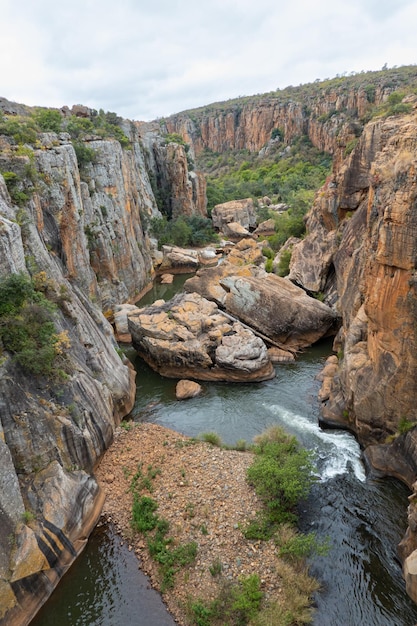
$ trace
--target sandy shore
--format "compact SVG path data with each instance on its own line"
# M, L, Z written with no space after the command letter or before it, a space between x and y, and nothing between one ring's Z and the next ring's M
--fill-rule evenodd
M157 564L149 557L144 537L132 531L130 525L133 497L129 487L140 464L145 474L149 465L159 472L152 482L152 493L143 490L143 495L150 495L158 504L157 514L170 522L169 535L176 544L195 541L198 546L196 562L177 573L174 588L162 594L167 607L179 624L188 624L184 606L189 598L213 598L218 594L221 577L233 580L256 573L260 577L263 591L269 599L279 598L281 591L277 565L276 546L271 542L246 541L241 530L261 507L258 498L246 481L246 470L253 460L252 453L225 450L203 442L195 442L175 432L154 424L132 424L131 430L118 429L113 444L105 454L96 471L97 478L106 495L103 515L114 523L118 531L127 541L138 557L142 569L149 577L154 588L160 590L160 577ZM209 569L221 562L222 576L213 576Z

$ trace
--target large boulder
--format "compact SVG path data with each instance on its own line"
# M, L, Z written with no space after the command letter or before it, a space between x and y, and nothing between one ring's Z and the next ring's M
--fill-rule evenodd
M256 227L256 214L254 204L252 198L247 198L240 200L235 200L220 204L219 204L214 207L211 215L214 227L222 231L227 224L238 222L244 229L249 230Z
M192 277L187 280L184 285L184 289L190 293L195 292L210 300L212 300L223 307L227 293L220 283L222 278L232 275L241 276L257 276L265 273L258 267L264 264L265 259L262 253L262 246L252 239L246 238L237 243L231 250L225 260L221 263L214 267L201 269Z
M305 291L295 285L288 280L266 272L262 269L251 264L238 266L227 261L214 268L199 270L195 276L187 280L184 287L187 291L195 291L207 298L216 302L229 313L233 315L269 339L273 345L294 352L311 345L330 332L334 332L333 328L336 324L338 316L332 309L318 300L307 295Z
M270 339L276 345L290 351L297 351L312 345L334 328L337 321L337 315L331 308L319 301L307 295L305 291L290 282L273 274L264 273L263 278L251 276L229 276L222 279L220 283L227 293L224 301L226 310Z
M159 273L167 273L167 272L175 274L190 273L196 271L199 266L199 257L197 251L190 249L185 249L175 246L164 245L162 248L163 258L161 263L158 269Z
M169 302L152 305L129 314L129 329L131 333L133 346L144 360L161 375L172 378L191 378L201 380L213 380L234 382L257 381L267 380L274 376L274 370L264 342L250 330L221 312L215 304L195 293L177 295Z

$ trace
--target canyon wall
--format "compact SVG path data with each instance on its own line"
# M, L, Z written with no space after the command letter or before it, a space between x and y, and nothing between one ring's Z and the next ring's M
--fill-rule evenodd
M417 602L417 584L414 564L417 560L417 507L416 503L417 449L417 357L417 98L408 97L413 109L411 114L377 119L366 126L358 144L342 167L338 168L319 194L309 214L307 223L308 235L294 250L290 267L290 278L310 291L322 293L335 302L343 323L333 346L338 356L336 365L333 358L323 372L324 381L320 396L323 403L322 413L324 425L346 428L355 433L365 450L365 456L374 471L402 479L415 492L410 500L408 532L400 547L408 593Z
M193 154L197 156L207 150L217 153L240 150L258 152L269 144L275 130L288 146L297 137L308 136L314 146L320 150L333 155L335 166L339 165L344 159L344 154L348 145L360 135L367 115L372 108L384 102L397 85L395 77L391 80L382 81L371 90L366 86L366 82L349 87L346 81L340 86L330 86L324 89L322 84L315 89L310 84L310 90L306 91L301 88L288 88L282 92L276 92L253 98L243 98L173 115L160 121L161 128L164 132L180 134L191 146Z
M103 497L94 478L94 466L112 440L115 428L132 407L136 391L134 370L119 350L109 321L116 305L136 298L150 282L154 273L148 232L149 220L160 215L152 186L152 177L163 176L173 205L180 207L185 200L188 213L203 212L204 182L200 187L191 183L197 176L189 173L183 148L172 147L153 164L136 125L124 120L124 130L131 142L124 149L117 140L92 135L76 143L65 133L40 133L35 143L20 147L9 136L0 136L0 191L0 279L16 273L30 276L40 293L52 304L55 333L56 367L48 374L36 374L24 367L0 344L0 624L25 625L46 599L84 545L101 512ZM25 106L11 114L29 113ZM3 108L13 108L2 99ZM35 305L34 316L41 315Z
M337 310L343 323L335 344L339 361L327 369L326 392L322 394L324 422L353 430L366 448L369 461L382 472L400 477L411 486L417 473L416 396L416 343L417 115L415 106L409 115L374 119L363 127L369 107L384 102L397 85L393 83L370 90L319 89L303 100L295 89L284 101L272 95L181 114L151 124L122 122L130 145L122 147L118 140L89 135L76 147L67 133L44 133L23 150L0 134L0 171L9 179L9 190L0 174L0 279L18 271L31 276L42 293L55 305L54 324L59 342L61 367L51 376L30 375L4 348L0 354L0 624L24 626L44 601L83 546L101 511L102 498L93 475L94 465L111 441L115 427L132 406L135 390L133 370L118 350L109 321L117 304L136 298L153 277L149 223L163 208L170 216L206 214L205 182L203 176L192 169L192 159L205 150L217 152L241 149L259 151L269 144L274 129L280 132L288 145L295 136L307 135L315 146L334 155L334 172L318 195L307 220L308 235L293 251L290 279L311 292L320 292ZM417 514L415 510L403 550L404 559L417 547ZM29 109L0 99L0 109L15 115L28 115ZM191 148L172 138L164 138L164 134L180 134ZM80 107L79 114L89 115L88 109ZM10 191L11 175L16 184Z

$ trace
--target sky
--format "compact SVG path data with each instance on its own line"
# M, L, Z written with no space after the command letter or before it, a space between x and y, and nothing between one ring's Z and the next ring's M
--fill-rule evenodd
M63 107L81 103L92 108L113 111L126 118L147 121L219 101L266 92L345 74L417 63L417 0L195 0L70 0L64 3L53 0L0 0L0 97L33 106Z

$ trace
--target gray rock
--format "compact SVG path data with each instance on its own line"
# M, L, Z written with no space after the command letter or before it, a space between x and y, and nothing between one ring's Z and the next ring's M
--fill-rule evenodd
M274 370L270 361L265 344L248 329L231 320L220 312L215 303L209 301L196 294L178 294L170 301L157 306L155 304L130 314L128 318L133 346L150 366L164 376L172 378L189 377L199 380L219 380L237 382L265 380L274 377Z

